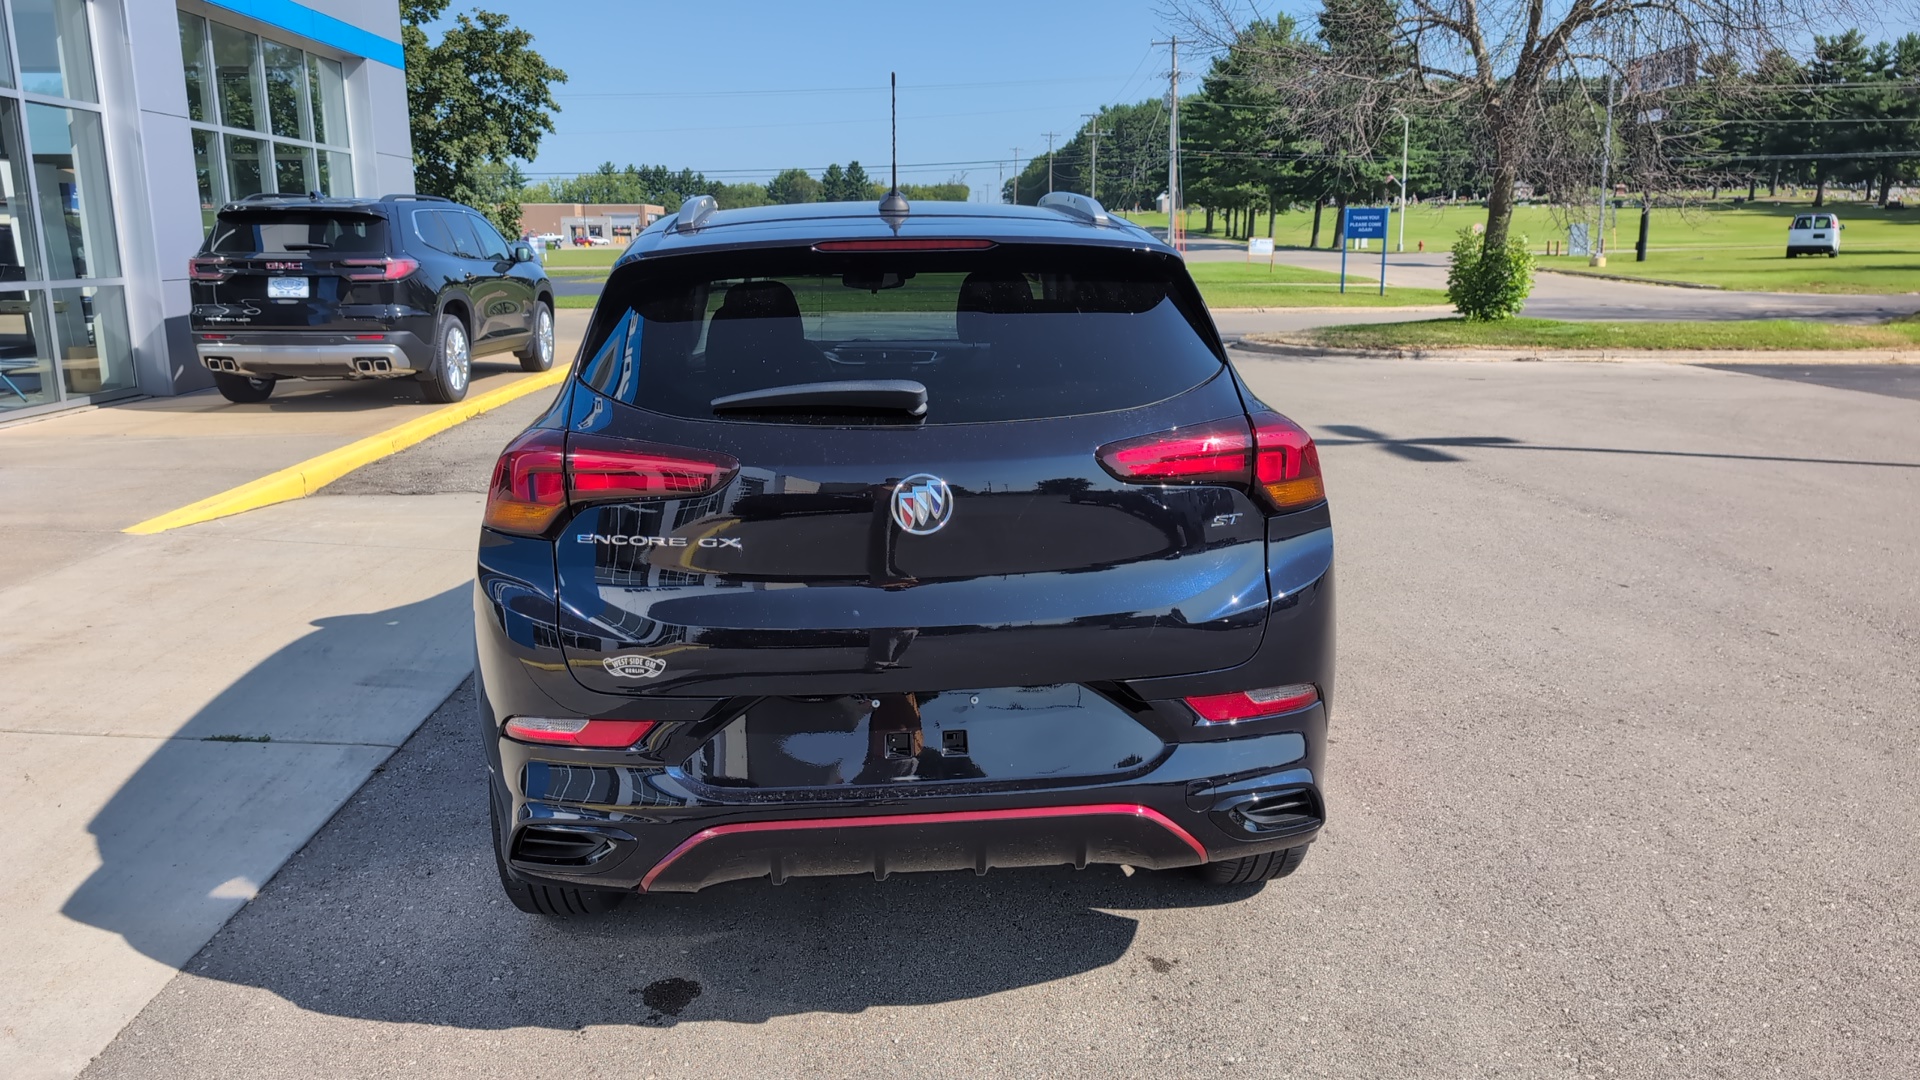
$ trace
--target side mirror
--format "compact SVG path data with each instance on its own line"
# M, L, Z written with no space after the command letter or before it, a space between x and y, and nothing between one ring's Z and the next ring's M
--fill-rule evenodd
M524 242L516 242L510 247L514 262L525 262L534 261L536 257L534 250L530 245Z

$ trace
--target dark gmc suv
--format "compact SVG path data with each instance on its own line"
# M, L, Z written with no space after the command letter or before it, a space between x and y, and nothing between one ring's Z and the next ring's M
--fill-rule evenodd
M202 249L189 263L192 292L191 330L200 361L211 371L221 393L233 402L264 402L279 378L416 379L427 400L452 403L466 396L474 357L512 350L525 370L546 371L554 361L553 291L530 245L508 241L478 212L440 197L392 194L375 200L261 193L223 207Z
M1179 254L1085 197L1056 194L1036 206L814 204L722 211L702 196L643 232L612 269L572 375L549 410L502 452L488 495L475 580L478 697L499 876L516 907L553 916L607 909L635 892L692 891L736 879L1094 863L1196 870L1215 884L1258 882L1291 873L1323 825L1322 772L1334 672L1333 540L1316 447L1304 430L1257 399L1237 375Z

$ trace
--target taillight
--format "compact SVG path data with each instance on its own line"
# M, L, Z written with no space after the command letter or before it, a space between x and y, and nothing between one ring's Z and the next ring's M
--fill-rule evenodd
M341 259L341 265L349 267L364 267L373 269L349 271L347 276L350 280L365 281L390 281L401 280L411 275L419 266L418 261L410 258L385 257L376 259Z
M189 259L189 279L200 281L214 281L223 280L228 272L223 258L196 258Z
M1225 724L1291 713L1311 706L1320 700L1317 688L1310 684L1294 684L1265 689L1185 698L1186 702L1196 713L1200 724Z
M578 434L570 440L568 456L569 496L575 504L649 498L698 496L716 490L732 477L738 462L724 455Z
M1252 444L1247 421L1240 416L1106 444L1097 452L1101 465L1118 479L1135 482L1174 483L1246 483L1249 479Z
M534 430L526 433L508 445L498 460L488 492L484 523L487 527L518 534L539 535L547 529L566 506L564 470L563 433L549 430Z
M1316 446L1308 433L1283 415L1271 412L1261 412L1252 416L1257 454L1255 479L1258 487L1273 508L1283 512L1307 508L1325 501L1325 490Z
M613 749L631 747L658 725L656 721L645 720L637 721L573 718L512 717L504 725L505 733L516 740L541 744Z
M484 518L486 527L523 535L542 535L569 505L576 507L603 502L704 495L723 487L739 468L736 459L723 455L596 436L574 435L568 445L562 432L541 430L527 433L506 448L496 464Z
M1120 480L1138 483L1182 483L1227 484L1246 487L1275 510L1287 512L1316 505L1326 499L1316 447L1308 433L1278 413L1262 412L1248 418L1234 417L1105 444L1096 453L1103 468Z

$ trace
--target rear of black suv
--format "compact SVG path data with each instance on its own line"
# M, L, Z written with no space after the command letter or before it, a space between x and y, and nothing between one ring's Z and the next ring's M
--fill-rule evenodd
M393 195L367 200L259 194L222 207L201 251L189 262L193 301L190 319L196 350L223 395L238 403L265 401L281 379L403 379L415 381L426 399L448 403L465 397L474 357L512 350L526 371L546 370L553 363L554 335L552 290L529 244L509 242L475 210L435 196Z
M602 909L635 891L692 891L733 879L1095 863L1198 868L1214 882L1264 881L1295 868L1324 820L1320 784L1333 672L1332 538L1317 454L1305 431L1253 398L1234 372L1178 255L1085 202L1058 210L935 205L889 221L864 208L685 214L644 233L608 279L575 375L547 415L505 449L489 495L475 587L481 700L501 879L522 909L553 914Z

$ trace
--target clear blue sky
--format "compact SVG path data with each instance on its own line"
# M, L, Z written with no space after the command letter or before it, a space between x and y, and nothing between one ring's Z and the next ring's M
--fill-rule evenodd
M507 13L534 35L536 50L570 77L557 91L562 111L528 172L534 175L588 172L603 162L692 168L728 181L763 180L785 167L819 168L857 158L877 180L888 162L887 82L890 69L900 76L900 162L972 162L902 169L903 182L935 182L961 173L977 192L998 190L1000 161L1044 153L1048 130L1067 138L1101 104L1137 101L1166 92L1167 50L1148 45L1167 36L1154 0L1031 0L1023 3L977 0L951 6L920 3L748 2L666 5L617 0L456 0L449 14L478 7Z
M557 90L562 112L527 171L535 177L589 172L603 162L690 168L727 181L763 181L784 167L821 168L857 159L879 180L888 161L887 80L890 69L900 74L900 158L903 182L934 182L961 175L979 198L1000 190L1000 164L1043 154L1049 130L1066 140L1100 105L1135 102L1166 93L1167 49L1149 44L1169 36L1163 5L1155 0L975 0L950 6L903 0L888 4L756 0L668 5L629 0L455 0L449 15L476 7L505 12L535 36L535 48L571 78ZM1915 17L1896 3L1883 14L1891 27L1862 26L1871 41L1912 28ZM1206 60L1182 50L1182 88L1193 91ZM1277 6L1305 19L1319 6L1313 0L1282 0Z

